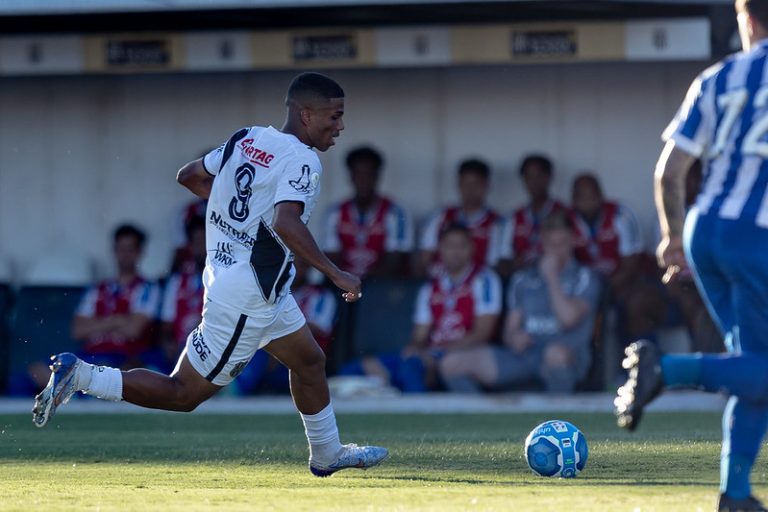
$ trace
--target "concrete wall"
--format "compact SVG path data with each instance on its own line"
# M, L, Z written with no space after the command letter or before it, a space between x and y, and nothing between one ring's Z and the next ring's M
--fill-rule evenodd
M492 204L506 213L525 199L516 171L521 155L532 150L550 153L556 164L555 194L567 198L571 178L580 169L593 169L601 175L608 195L629 204L638 214L648 235L652 232L652 169L660 147L659 135L703 63L591 64L409 70L357 70L332 73L347 90L346 130L336 147L321 157L326 170L322 202L311 226L317 230L323 207L349 193L342 161L347 148L369 141L382 150L387 160L382 190L400 200L419 219L443 203L454 200L455 165L460 159L474 154L488 159L494 168ZM177 167L224 140L239 127L254 124L280 125L283 118L282 97L293 72L77 77L0 78L0 261L11 260L16 279L21 281L37 259L54 256L63 260L93 259L101 276L110 271L108 234L118 221L133 220L147 229L151 237L143 267L148 276L160 276L167 268L172 246L179 239L179 210L192 197L173 181Z

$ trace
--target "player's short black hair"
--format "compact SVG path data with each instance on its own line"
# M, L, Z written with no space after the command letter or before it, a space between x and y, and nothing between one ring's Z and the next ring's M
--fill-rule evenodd
M464 159L459 165L458 170L458 176L460 177L469 174L473 174L488 180L490 179L490 166L483 160L476 158Z
M572 187L574 190L578 183L583 182L587 182L597 191L600 196L604 196L603 195L602 187L597 177L594 173L588 171L582 172L575 177L572 184Z
M344 91L338 83L329 77L320 73L312 72L306 72L298 75L291 82L288 89L286 99L286 104L293 101L303 105L308 103L320 101L326 101L331 99L344 97Z
M346 164L348 169L351 170L356 162L367 160L373 164L377 171L380 171L383 165L383 157L377 150L369 146L361 146L349 151L346 157Z
M465 223L459 222L452 222L447 225L440 230L439 234L438 239L441 240L449 234L454 233L460 233L466 236L467 238L472 239L472 234L471 230Z
M194 215L189 218L185 223L184 229L187 241L191 241L193 233L197 230L201 229L205 231L206 223L206 218L199 215Z
M551 160L546 156L542 154L528 154L522 159L519 169L520 176L524 176L526 169L532 165L538 165L548 176L552 176L554 167Z
M118 226L115 230L113 236L113 240L115 243L121 238L127 236L134 237L140 249L143 248L146 241L146 234L139 228L134 225L125 223Z
M736 7L737 11L745 11L757 21L763 28L768 29L768 0L736 0Z

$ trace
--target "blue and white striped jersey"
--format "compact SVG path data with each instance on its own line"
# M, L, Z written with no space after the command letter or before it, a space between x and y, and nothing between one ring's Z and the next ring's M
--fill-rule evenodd
M665 141L672 140L683 150L702 159L704 174L704 182L696 204L701 215L716 215L724 219L739 220L768 229L768 40L762 40L747 52L742 52L729 56L701 73L693 82L682 105L662 136Z

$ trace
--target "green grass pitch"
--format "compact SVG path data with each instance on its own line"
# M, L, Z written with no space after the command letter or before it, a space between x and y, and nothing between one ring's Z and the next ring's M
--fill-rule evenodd
M717 493L720 425L719 416L711 413L648 414L636 435L617 430L609 414L389 415L339 415L343 442L378 443L391 449L390 458L380 467L366 471L346 470L324 480L311 476L306 467L307 450L299 416L171 414L91 415L60 414L44 429L34 428L29 415L0 416L0 510L258 510L369 510L626 511L712 511ZM586 470L572 481L535 477L526 466L522 451L525 435L539 422L554 418L570 420L584 431L591 450ZM760 460L754 478L757 496L767 497L765 459Z

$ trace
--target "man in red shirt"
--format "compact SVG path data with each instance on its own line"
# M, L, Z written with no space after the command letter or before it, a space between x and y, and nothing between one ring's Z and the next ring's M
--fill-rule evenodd
M474 158L462 161L458 169L458 188L461 204L442 209L431 216L426 225L420 241L419 274L434 275L440 262L438 251L438 242L442 231L448 226L455 223L463 224L470 229L474 246L473 262L477 265L486 265L496 267L502 227L502 217L487 204L490 182L490 168L486 162Z
M344 270L365 277L371 276L386 277L401 276L407 268L408 256L413 248L413 230L411 221L406 211L391 199L377 193L377 187L383 165L383 159L379 152L369 147L360 147L349 152L346 159L350 180L354 189L354 196L332 207L327 216L324 250L332 261Z
M471 230L462 224L449 224L440 233L439 251L442 264L439 273L430 282L423 285L417 297L414 318L414 327L409 344L399 353L368 357L345 366L341 373L347 375L375 375L406 392L421 392L441 387L437 369L440 360L449 352L488 345L496 329L501 309L501 285L498 276L485 266L474 262Z
M526 266L534 263L541 255L540 227L543 221L550 213L567 210L566 206L558 200L551 198L549 191L554 170L553 164L547 156L533 154L525 157L521 163L519 171L530 200L529 204L519 208L506 219L501 240L499 258L499 272L506 277Z
M180 261L177 270L169 278L164 291L161 314L162 328L162 346L168 365L172 368L179 356L185 345L188 334L201 323L204 292L202 277L207 255L205 232L205 218L196 216L191 218L185 223L187 243L185 247L189 255L184 260ZM225 257L215 253L212 257Z
M90 363L102 365L106 364L124 369L134 368L147 363L144 359L152 349L151 324L157 313L159 298L157 287L139 274L138 263L142 255L146 237L142 230L127 224L117 228L114 234L114 252L118 273L116 278L106 280L87 290L76 312L72 326L72 337L82 343L82 358Z
M599 182L595 175L590 173L582 173L574 179L572 191L574 236L574 251L577 261L593 269L607 281L614 296L624 295L628 287L636 281L643 252L643 244L638 224L634 215L627 207L605 199Z

